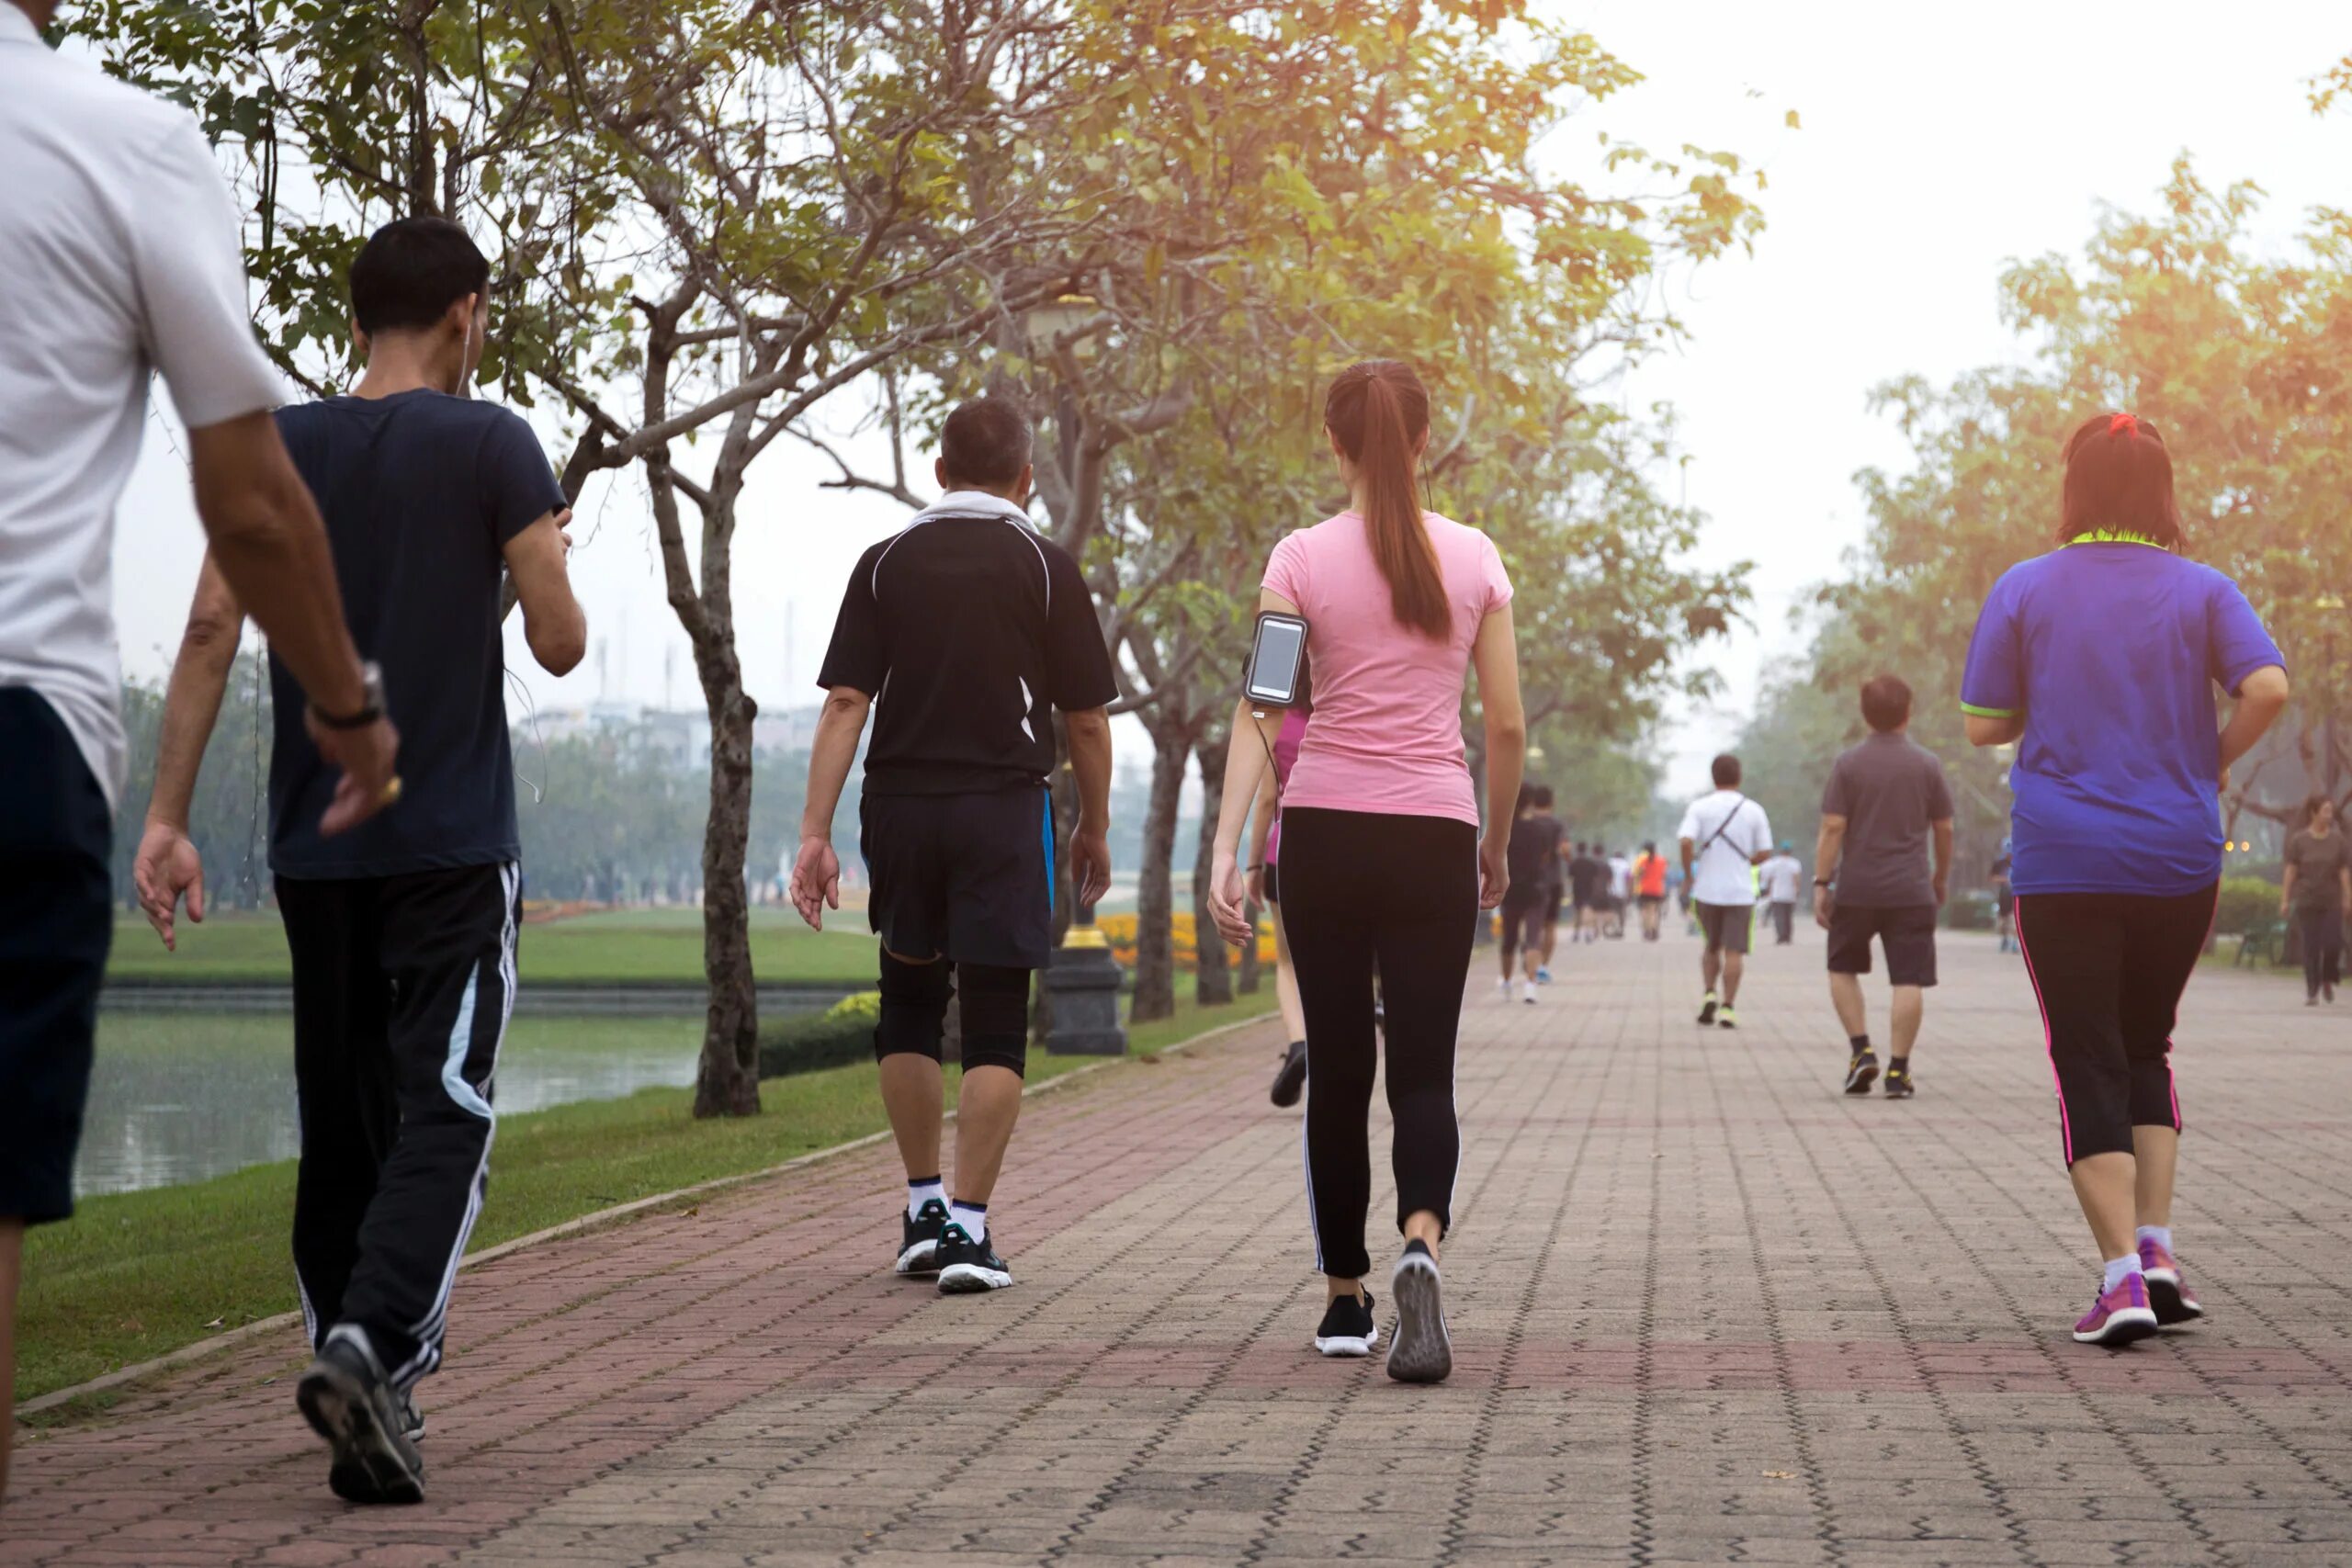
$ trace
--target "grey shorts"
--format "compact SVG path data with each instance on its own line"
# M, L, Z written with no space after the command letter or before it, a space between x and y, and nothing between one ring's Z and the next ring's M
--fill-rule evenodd
M1749 952L1754 911L1754 905L1725 906L1697 902L1692 905L1708 947L1713 951L1744 954Z

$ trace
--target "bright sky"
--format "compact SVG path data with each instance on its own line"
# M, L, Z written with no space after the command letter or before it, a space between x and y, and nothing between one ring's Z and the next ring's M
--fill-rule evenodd
M1755 630L1710 653L1728 689L1716 712L1681 716L1665 738L1675 791L1702 785L1704 760L1732 733L1767 660L1800 648L1786 611L1806 586L1834 574L1862 530L1854 471L1904 461L1891 427L1864 408L1871 385L1913 371L1939 379L2020 352L1996 319L1995 281L2007 258L2080 249L2101 203L2146 208L2184 147L2213 185L2251 176L2272 193L2265 227L2284 243L2309 206L2352 202L2352 112L2315 121L2302 84L2352 49L2352 14L2340 0L2246 0L2223 9L2183 0L2096 7L1989 0L1961 9L1822 0L1792 6L1743 0L1560 0L1556 14L1587 27L1650 81L1558 133L1563 168L1592 155L1599 129L1667 151L1689 141L1741 152L1768 166L1767 229L1753 256L1724 261L1678 283L1672 304L1690 331L1683 351L1639 372L1626 393L1637 404L1669 399L1679 409L1690 501L1713 515L1703 558L1757 561ZM841 585L858 553L902 517L894 502L817 489L830 465L779 447L746 501L734 581L747 688L769 707L808 702ZM667 606L642 493L628 480L594 484L581 503L573 569L601 653L560 682L537 672L512 626L509 657L541 706L615 697L697 705L690 656ZM120 515L116 593L126 666L136 676L166 671L201 550L182 466L159 415Z

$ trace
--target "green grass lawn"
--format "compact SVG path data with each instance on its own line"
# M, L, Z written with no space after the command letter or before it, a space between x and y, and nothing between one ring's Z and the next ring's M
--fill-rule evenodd
M288 1251L295 1165L283 1160L185 1186L85 1200L74 1220L28 1234L18 1327L18 1398L76 1383L298 1304ZM765 1082L760 1118L696 1122L688 1089L662 1089L501 1118L488 1201L471 1243L477 1250L597 1210L716 1178L750 1172L886 1127L871 1063ZM1144 1056L1207 1030L1272 1010L1272 981L1259 996L1215 1009L1184 1004L1175 1018L1133 1030L1129 1054ZM1031 1082L1059 1077L1090 1060L1032 1053Z
M605 912L525 926L518 946L522 984L578 984L698 983L703 976L701 913L697 908ZM274 913L218 915L200 925L180 921L177 953L167 952L141 917L119 917L107 972L109 979L179 983L283 983L289 973L282 924ZM875 942L854 911L839 911L825 932L808 931L788 909L753 909L751 923L754 973L765 984L871 984L875 974Z

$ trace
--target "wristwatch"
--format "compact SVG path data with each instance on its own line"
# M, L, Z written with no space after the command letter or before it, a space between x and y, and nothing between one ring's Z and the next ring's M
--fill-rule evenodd
M356 713L345 716L332 716L320 709L315 703L310 704L310 712L323 728L340 732L366 728L385 717L383 681L379 666L372 660L362 665L363 689L363 705Z

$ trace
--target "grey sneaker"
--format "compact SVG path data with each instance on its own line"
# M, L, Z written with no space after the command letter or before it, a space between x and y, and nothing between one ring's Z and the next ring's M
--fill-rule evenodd
M1440 1275L1436 1260L1423 1242L1412 1240L1392 1270L1392 1286L1399 1315L1385 1366L1390 1378L1408 1382L1437 1382L1448 1376L1452 1366L1451 1348L1442 1309Z
M390 1385L370 1347L356 1332L343 1326L333 1332L296 1386L298 1404L308 1422L332 1446L330 1485L338 1496L357 1504L414 1504L424 1499L424 1464L408 1430L414 1410Z

